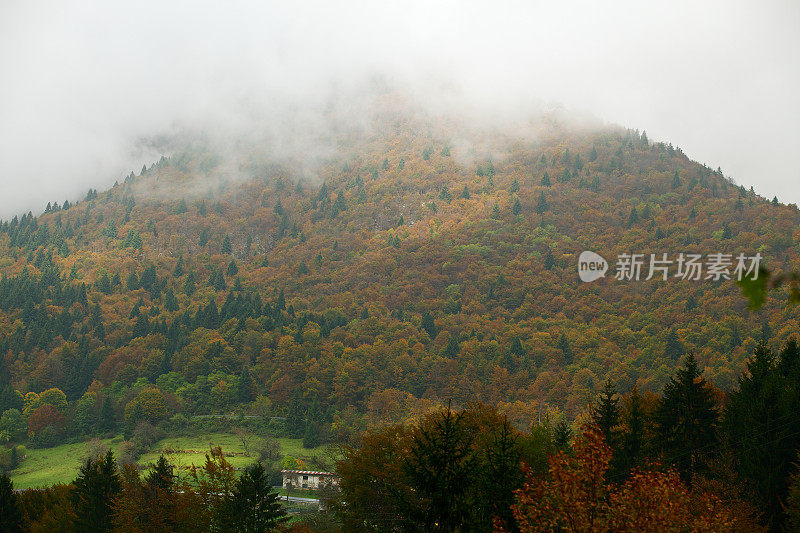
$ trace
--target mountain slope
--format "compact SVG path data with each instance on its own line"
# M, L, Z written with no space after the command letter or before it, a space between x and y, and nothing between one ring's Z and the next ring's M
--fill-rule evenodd
M252 147L230 155L200 141L102 193L90 192L85 200L1 224L0 339L10 383L21 393L59 387L74 401L88 390L113 397L119 418L148 381L167 393L170 410L197 413L225 410L263 394L278 413L320 401L325 422L346 427L349 411L393 418L433 402L518 402L519 409L535 410L548 403L578 413L608 376L621 388L660 389L672 372L682 351L694 350L712 383L729 389L756 339L765 333L783 340L798 328L798 314L777 292L759 312L751 312L733 281L617 281L610 275L589 285L577 279L577 258L582 250L594 250L613 264L618 254L761 253L770 269L797 269L800 215L796 207L769 201L731 183L721 173L689 160L681 151L630 130L604 126L566 126L558 116L542 115L521 133L503 135L457 120L442 120L396 106L376 107L364 125L330 130L323 149L299 146L286 156Z

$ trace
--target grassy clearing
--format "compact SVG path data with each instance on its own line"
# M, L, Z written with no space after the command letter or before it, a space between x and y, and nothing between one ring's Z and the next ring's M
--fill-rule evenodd
M89 454L89 443L83 442L58 446L46 449L28 449L23 460L17 468L10 473L16 489L23 489L47 486L57 483L68 483L76 477L81 463ZM100 442L118 455L122 439L107 439Z
M249 437L247 442L250 455L243 455L245 451L242 441L237 435L226 433L211 433L194 436L174 436L165 438L157 442L150 452L139 457L138 464L145 469L156 461L161 453L172 463L180 467L180 472L193 465L201 466L205 461L205 455L212 446L221 446L229 462L236 467L244 467L253 463L257 457L256 451L263 442L263 438L256 436ZM46 486L61 482L68 483L76 478L81 461L89 454L89 444L85 442L62 445L47 449L29 449L18 468L12 471L11 475L15 488L22 489ZM315 458L326 458L326 447L311 449L302 448L302 439L277 438L281 456L290 455L298 459L309 461ZM99 441L105 446L109 448L118 456L122 438Z

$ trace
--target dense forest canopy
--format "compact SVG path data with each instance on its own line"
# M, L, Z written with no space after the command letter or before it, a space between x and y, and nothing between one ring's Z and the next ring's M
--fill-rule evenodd
M41 216L24 215L2 223L3 277L0 286L2 342L7 378L22 395L59 387L73 402L89 391L127 399L138 389L154 386L170 396L173 409L201 412L223 410L238 402L239 377L247 369L252 395L263 395L287 409L294 390L315 398L331 413L351 407L362 413L388 395L403 403L480 400L562 408L576 415L609 376L623 389L660 390L684 353L692 350L712 383L729 390L756 340L763 336L783 342L797 323L797 314L777 292L759 312L750 312L733 281L679 280L581 283L576 276L577 256L585 248L612 258L624 253L761 253L770 269L797 270L800 215L795 207L762 198L716 171L688 160L677 147L649 141L645 133L606 126L561 126L557 115L539 116L534 135L488 142L476 131L470 140L458 123L435 122L420 111L405 111L393 103L373 108L375 122L388 127L344 129L331 143L349 143L306 175L291 160L243 158L236 167L201 142L156 163L105 192L90 191L81 202L50 203ZM214 394L196 393L213 382Z

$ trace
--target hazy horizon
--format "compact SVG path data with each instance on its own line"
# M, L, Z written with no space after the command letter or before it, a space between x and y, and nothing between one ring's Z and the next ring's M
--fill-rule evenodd
M80 199L89 187L103 189L160 156L150 139L183 131L228 131L232 136L250 133L254 116L268 124L281 105L314 108L332 94L349 94L376 77L392 81L429 107L468 105L490 116L524 115L542 106L560 105L574 113L646 132L650 138L680 146L689 157L716 169L763 196L800 204L799 171L793 159L800 141L795 129L800 117L800 5L789 2L764 4L738 2L641 4L622 1L603 6L585 1L554 5L507 2L489 4L470 2L362 4L350 1L336 4L313 2L293 4L234 2L222 10L205 3L182 2L165 5L147 2L124 6L88 2L66 7L54 2L9 2L0 7L0 175L6 193L0 200L0 218L31 210L38 214L47 202Z

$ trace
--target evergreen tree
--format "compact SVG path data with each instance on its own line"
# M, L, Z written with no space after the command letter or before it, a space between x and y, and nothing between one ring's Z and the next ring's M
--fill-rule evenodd
M551 186L551 181L548 173L544 172L543 176L540 183L542 186L549 187Z
M519 337L514 337L509 348L509 353L518 357L522 357L525 355L525 351L522 345L521 341Z
M18 505L17 496L13 488L12 482L8 475L4 473L0 473L0 531L7 533L18 533L22 531L22 516Z
M542 214L548 210L548 207L544 193L545 192L541 192L537 204L536 208L536 212L541 215Z
M520 215L522 211L522 207L519 198L515 198L512 208L512 214L516 216Z
M492 209L491 216L492 219L497 220L501 218L501 215L498 203L496 202L495 202Z
M629 227L638 222L639 220L639 215L637 211L635 206L631 208L630 214L628 220L628 225Z
M515 503L515 490L521 487L524 481L523 473L520 467L521 455L519 439L512 426L504 415L502 424L493 432L492 439L486 450L486 459L481 478L482 493L491 505L488 509L490 516L484 518L483 522L490 523L490 518L499 517L504 524L512 527L516 524L510 507ZM481 505L478 509L485 507Z
M677 169L674 173L672 183L672 189L676 189L681 186L681 181Z
M146 485L152 489L164 491L168 491L172 489L174 485L176 477L174 473L174 468L165 458L162 453L145 478Z
M544 259L543 265L546 270L551 271L555 265L555 260L551 250L549 249L548 249Z
M73 482L73 489L71 495L77 517L76 526L81 531L90 531L95 532L110 531L112 526L113 501L121 490L121 484L112 452L108 451L104 458L88 458L81 467L78 478Z
M434 320L432 316L429 311L425 311L422 315L421 326L427 333L429 337L433 340L438 333L437 329L435 325Z
M232 277L237 275L239 271L238 267L236 263L235 259L232 259L227 268L227 275Z
M747 361L747 371L739 378L739 388L731 393L724 413L724 424L730 447L736 460L736 467L739 475L750 483L764 512L764 520L771 530L779 531L785 520L783 503L787 497L789 480L787 475L797 458L797 451L800 447L800 379L797 362L797 344L793 338L787 344L778 359L763 338L755 348L753 356Z
M685 348L678 338L675 329L670 329L668 333L666 341L665 340L664 356L670 360L677 361L681 359L685 353Z
M598 157L598 154L594 145L589 156L589 160L590 162L594 162Z
M645 415L642 398L637 388L634 388L630 396L628 405L625 414L625 430L622 436L621 469L624 473L639 465L643 453L645 441Z
M447 358L455 358L458 354L460 350L460 345L457 334L452 334L449 339L447 345L446 345L442 355Z
M230 495L226 496L217 517L218 530L240 533L261 533L273 530L286 520L286 508L280 503L278 493L271 486L268 475L260 461L245 468L236 483Z
M700 372L694 355L690 353L686 358L683 367L678 369L675 375L665 387L655 414L656 430L659 444L667 460L674 464L684 481L691 483L694 474L705 469L707 457L713 452L718 441L717 428L719 415L712 391Z
M171 287L167 289L165 295L165 299L164 303L165 307L168 311L173 312L177 311L179 307L178 301Z
M620 416L617 394L615 387L610 379L607 379L598 399L592 409L592 417L593 421L604 435L607 445L614 449L617 439L617 435L615 429L619 422Z
M470 198L470 194L467 186L465 183L461 196L461 198L465 199L469 199Z
M474 437L472 432L468 431L463 419L463 413L455 413L449 409L434 416L431 424L423 425L413 435L410 449L404 464L404 468L417 492L430 503L424 511L425 530L459 531L468 526L472 508L469 501L468 493L476 473L476 461L472 448Z
M573 353L570 346L565 334L562 333L562 335L559 340L557 347L562 351L564 363L566 366L572 363L574 358Z
M571 446L572 431L565 418L562 417L558 424L556 426L553 433L553 443L558 450L565 450Z
M232 251L231 238L227 235L225 235L222 242L221 249L221 253L224 254L230 254Z

